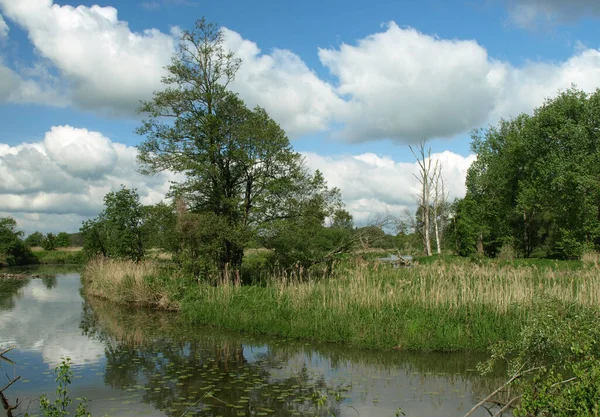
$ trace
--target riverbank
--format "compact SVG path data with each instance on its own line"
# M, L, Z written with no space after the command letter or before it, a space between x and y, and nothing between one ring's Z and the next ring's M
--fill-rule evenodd
M85 293L123 304L175 310L190 324L209 325L238 331L282 337L342 343L368 348L425 351L485 351L492 343L502 340L515 341L528 317L535 310L544 296L581 306L597 307L600 290L600 274L595 266L562 269L556 262L547 266L503 264L487 262L481 265L467 262L439 262L402 269L360 261L338 266L330 278L316 277L303 281L284 275L272 277L260 285L237 286L228 282L216 286L196 281L156 262L147 261L139 264L101 259L88 263L83 273Z

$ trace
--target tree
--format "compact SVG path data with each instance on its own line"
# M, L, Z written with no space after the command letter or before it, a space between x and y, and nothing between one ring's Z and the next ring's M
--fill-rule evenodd
M80 230L83 236L84 244L83 248L90 257L99 254L104 256L129 259L138 261L143 258L145 251L143 240L143 209L136 190L130 190L123 186L120 191L107 193L104 199L105 208L96 219L85 221Z
M511 244L525 257L529 257L536 249L552 257L578 258L586 248L600 248L600 134L600 89L590 95L572 88L545 102L530 116L524 114L509 120L503 120L485 130L475 130L472 134L472 150L479 155L467 173L467 196L476 207L480 223L487 231L483 244L486 254L495 255L504 244Z
M57 246L58 246L56 236L52 233L48 233L44 238L42 242L42 248L46 251L51 251L56 250Z
M421 185L421 192L417 197L417 202L418 206L421 210L422 220L422 231L425 253L427 256L431 256L430 226L431 182L432 173L431 170L431 149L425 149L425 140L422 140L415 151L412 146L409 146L411 152L418 162L419 170L419 174L415 176Z
M18 230L16 221L10 217L0 217L0 266L4 266L23 265L36 262L34 255L22 240L23 232Z
M44 238L44 236L41 232L37 231L28 236L25 240L25 244L30 247L39 246L41 246L41 244Z
M331 226L332 228L336 228L352 230L354 228L354 224L353 217L347 210L343 209L339 209L334 212L333 216L333 220Z
M177 51L163 79L166 89L155 93L152 100L143 102L139 110L147 117L137 132L146 138L138 148L142 173L151 174L166 170L185 174L187 179L172 185L172 194L186 202L186 211L198 216L196 224L210 222L221 225L218 234L214 229L208 236L215 240L207 244L216 250L211 250L212 261L218 270L238 270L242 262L244 246L262 225L278 219L288 219L303 212L292 205L312 198L308 189L313 177L305 167L301 156L293 150L285 133L262 108L248 109L241 100L227 89L242 62L224 49L222 32L216 26L203 20L198 20L193 31L184 31ZM187 252L196 256L200 255L195 249Z
M445 225L448 206L447 200L449 195L446 193L445 182L442 172L442 166L437 160L432 177L433 190L432 217L434 224L434 228L436 243L436 250L438 255L441 254L441 249L443 237L442 235Z
M57 247L66 247L70 246L71 243L69 234L65 232L60 232L56 237L56 241Z

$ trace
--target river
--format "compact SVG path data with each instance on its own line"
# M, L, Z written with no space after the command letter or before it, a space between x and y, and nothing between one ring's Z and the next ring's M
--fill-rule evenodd
M393 417L403 412L408 416L463 416L472 406L502 382L502 376L483 378L474 369L482 357L470 354L417 354L392 350L385 352L353 349L342 345L320 344L256 337L206 328L193 328L181 323L176 313L162 313L119 308L98 299L87 300L81 294L80 275L74 267L46 267L34 271L50 275L42 279L0 280L0 347L16 346L7 356L16 364L0 361L0 386L5 386L6 374L22 378L5 392L9 400L20 399L26 404L47 392L52 399L56 388L53 369L65 355L73 359L75 376L69 392L73 398L87 397L93 416L208 416L326 416ZM29 407L30 415L38 413L34 400ZM484 410L479 410L474 416L490 415Z

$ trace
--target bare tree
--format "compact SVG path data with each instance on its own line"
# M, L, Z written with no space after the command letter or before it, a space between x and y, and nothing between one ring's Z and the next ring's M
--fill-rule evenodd
M415 176L421 185L421 192L417 197L417 205L421 208L422 224L422 233L425 252L427 256L432 255L430 237L430 227L431 173L432 164L431 155L431 148L425 149L425 138L417 146L416 151L410 144L409 147L411 152L416 159L419 166L419 174Z
M442 164L436 161L432 176L433 192L433 215L437 254L441 254L441 247L442 235L444 228L444 220L446 217L448 195L445 188L445 180L442 174Z

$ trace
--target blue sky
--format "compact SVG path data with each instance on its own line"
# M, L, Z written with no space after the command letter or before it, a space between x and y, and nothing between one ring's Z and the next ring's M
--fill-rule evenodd
M468 131L522 112L530 112L546 98L574 83L588 92L600 87L599 2L595 0L553 0L293 1L99 0L0 0L0 215L12 215L26 231L75 231L82 220L94 215L101 207L103 194L122 183L138 188L146 203L159 201L173 175L147 178L135 173L135 146L142 139L133 132L141 120L134 114L135 104L160 86L159 79L177 40L176 28L189 28L202 16L224 27L226 45L244 60L233 88L250 106L261 105L284 127L297 150L305 154L309 167L321 169L331 184L340 187L348 207L358 220L381 211L399 212L411 206L416 185L411 177L415 167L407 145L424 137L442 163L454 198L464 193L464 176L475 155L470 155Z

